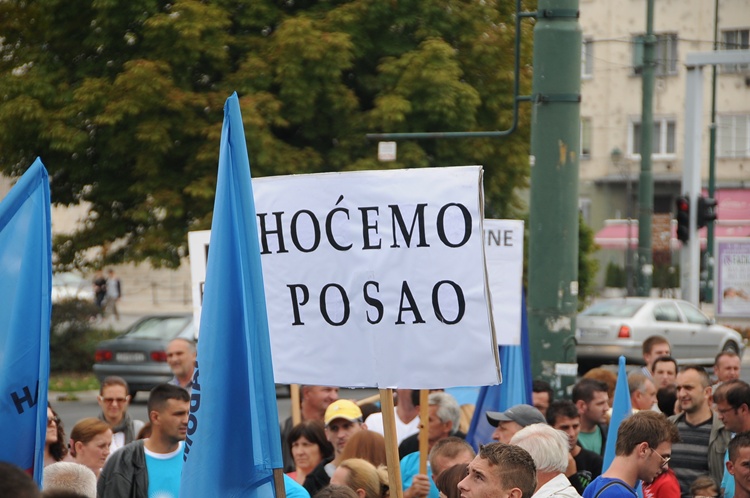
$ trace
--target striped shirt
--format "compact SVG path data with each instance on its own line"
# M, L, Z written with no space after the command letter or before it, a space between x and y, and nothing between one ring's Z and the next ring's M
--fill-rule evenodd
M696 425L689 424L684 417L676 424L681 441L672 445L672 457L669 465L673 470L679 482L681 491L681 498L690 498L690 485L698 476L709 474L708 455L708 448L712 425L712 418L707 419L706 421Z

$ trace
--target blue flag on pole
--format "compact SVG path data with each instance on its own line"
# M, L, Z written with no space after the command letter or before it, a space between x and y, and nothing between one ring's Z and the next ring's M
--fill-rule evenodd
M249 162L238 98L235 92L226 102L220 149L218 174L198 346L197 362L192 389L190 415L185 450L180 496L184 498L197 497L245 497L262 498L275 496L273 469L282 467L280 439L269 333Z
M627 418L632 413L632 409L629 390L626 368L626 363L624 355L619 357L618 375L615 390L612 411L603 460L603 472L608 469L615 455L615 449L617 438L617 433L621 422Z
M495 428L487 421L485 413L489 411L503 411L518 404L531 404L532 380L530 360L529 338L525 294L522 295L521 345L517 346L499 346L502 380L502 384L494 386L485 386L480 389L470 427L466 439L477 451L480 444L492 443L492 434Z
M48 175L40 159L37 159L0 203L0 301L2 308L0 315L0 427L4 431L0 445L0 461L13 463L33 475L37 484L41 484L47 420L47 398L49 371L49 343L51 308L51 244L50 197Z

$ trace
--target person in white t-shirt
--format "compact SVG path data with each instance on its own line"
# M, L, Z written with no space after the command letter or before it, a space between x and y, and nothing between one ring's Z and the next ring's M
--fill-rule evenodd
M418 391L413 391L409 389L396 389L397 401L395 408L395 421L397 437L397 445L410 435L418 433L420 420L418 403L415 404L412 398L412 392L418 396ZM383 414L379 412L368 416L365 422L369 430L384 435L383 418Z

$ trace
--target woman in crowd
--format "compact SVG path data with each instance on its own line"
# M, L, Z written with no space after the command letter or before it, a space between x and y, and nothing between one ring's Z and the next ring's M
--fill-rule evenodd
M322 461L332 459L334 451L332 445L326 438L323 426L319 421L306 421L300 423L293 427L289 434L287 441L289 445L290 452L293 458L295 466L295 471L287 474L299 484L303 484L307 475Z
M101 470L110 452L110 447L112 440L112 431L107 423L97 418L84 418L77 423L73 428L70 436L70 453L76 463L82 464L91 469L98 478Z
M61 421L58 415L54 410L51 405L48 405L47 414L47 427L45 443L44 462L45 467L49 465L63 460L66 456L68 452L64 429Z
M353 458L341 462L334 472L330 482L331 484L347 486L356 492L359 498L389 498L390 494L389 489L387 472L385 467L381 467L377 468L369 462L363 459Z
M368 461L376 467L387 464L384 438L381 434L367 430L362 430L352 436L347 443L341 455L341 461L353 458L360 458Z
M440 498L460 498L460 493L457 486L460 481L468 475L468 464L463 463L452 466L440 473L435 483L440 493Z

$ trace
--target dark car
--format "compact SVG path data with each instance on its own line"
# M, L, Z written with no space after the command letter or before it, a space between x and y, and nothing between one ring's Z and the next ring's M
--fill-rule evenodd
M149 391L156 385L171 380L173 375L167 363L166 348L171 340L178 337L195 340L196 334L192 314L145 316L117 338L101 342L96 347L94 372L100 382L107 376L115 375L123 378L128 382L131 396L140 391Z

